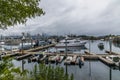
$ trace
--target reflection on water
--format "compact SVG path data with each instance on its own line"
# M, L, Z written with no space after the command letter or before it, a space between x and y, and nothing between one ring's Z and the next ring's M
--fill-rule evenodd
M80 69L79 66L80 65L64 65L64 62L61 62L63 63L57 65L55 64L50 64L53 66L59 66L64 68L65 70L65 74L71 74L73 73L75 80L90 80L90 78L93 80L120 80L119 74L120 76L120 71L117 69L112 68L114 67L109 67L102 63L103 62L97 61L90 61L91 63L91 76L88 74L90 73L89 70L89 61L85 61L84 66L83 65ZM23 62L21 65L21 63L22 61L19 61L13 60L14 63L17 67L21 67L22 69L22 64L23 64L23 69L25 69L32 70L35 64L39 64L36 62L34 62L28 63L26 59L25 60L24 59L25 63Z
M65 73L67 76L68 72L68 65L65 65Z
M112 70L110 66L110 72L109 70L110 75L109 76L110 78L108 79L112 80Z
M114 46L120 48L120 43L113 43Z
M115 73L111 73L113 72L112 68L110 68L102 63L98 61L91 62L92 64L91 71L92 69L91 74L91 76L89 76L89 67L88 69L89 65L89 62L86 61L85 63L85 67L84 65L80 70L77 66L72 66L68 67L68 72L73 73L74 73L75 80L89 80L91 78L93 80L120 80L120 78L116 77L115 77L111 74L117 74L114 72ZM120 75L120 70L118 74ZM117 70L116 71L117 73Z

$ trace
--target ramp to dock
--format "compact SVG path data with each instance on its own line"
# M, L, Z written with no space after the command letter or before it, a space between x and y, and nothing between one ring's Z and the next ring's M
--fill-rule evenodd
M99 55L99 60L108 65L113 66L116 64L112 61L108 60L107 59L100 56Z

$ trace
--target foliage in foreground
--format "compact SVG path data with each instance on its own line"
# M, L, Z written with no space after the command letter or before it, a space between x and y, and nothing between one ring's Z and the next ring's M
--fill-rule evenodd
M34 69L31 71L26 71L28 70L21 71L20 68L15 68L10 59L5 59L2 61L0 61L0 80L73 80L73 75L69 76L68 74L65 74L64 69L60 67L55 67L48 65L50 66L48 66L44 64L35 65Z
M39 1L41 0L0 0L0 28L4 28L2 29L9 27L7 26L12 26L17 24L24 23L26 22L28 18L34 18L36 16L41 16L39 15L44 14L43 10L39 7Z
M15 68L13 64L12 63L12 59L5 57L7 58L5 58L1 61L0 62L0 80L14 80L15 75L22 75L27 73L27 72L25 69L23 72L19 69L21 68Z
M48 65L50 66L43 65L45 64L40 64L37 68L36 64L35 67L33 71L32 70L31 75L32 79L30 80L73 80L73 75L69 76L68 74L65 74L64 69L60 67L55 67Z

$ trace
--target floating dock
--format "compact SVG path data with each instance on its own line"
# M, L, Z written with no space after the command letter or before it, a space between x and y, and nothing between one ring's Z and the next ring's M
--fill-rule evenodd
M118 53L114 52L109 53L111 52L107 50L105 52L111 55L120 55Z
M77 61L77 57L82 57L86 60L99 60L108 65L115 65L115 62L111 61L105 58L108 56L113 55L120 57L120 54L119 53L111 52L111 54L105 54L107 53L101 54L89 53L89 51L85 51L84 53L86 54L80 54L82 53L76 54L75 53L67 54L68 55L66 56L70 58L67 58L66 58L64 62L66 64L67 63L68 64L75 63ZM51 47L55 45L56 44L50 44L52 45L42 46L44 47L39 47L28 50L24 50L24 53L26 54L22 55L21 52L17 52L13 54L9 54L5 56L11 56L9 57L14 56L15 56L19 54L21 54L21 56L18 56L14 59L20 60L33 55L34 54L36 54L35 50L36 51L37 51ZM67 55L65 53L44 53L42 58L38 58L38 61L45 61L47 58L47 61L52 61L55 62L58 58L58 60L60 63L63 59L63 57ZM50 56L54 56L54 58L49 59ZM108 53L110 53L110 51L105 51ZM35 58L37 57L33 58L33 59L37 59ZM62 58L60 56L63 56ZM58 54L59 56L57 56ZM3 57L5 57L4 55Z
M41 50L46 49L50 47L54 47L56 45L54 44L49 44L51 45L42 46L34 48L27 50L24 51L28 52L36 52Z
M13 54L8 54L1 56L2 58L6 57L10 57L19 55L19 53L11 53Z
M32 54L23 54L25 55L18 56L14 59L20 60L30 56L32 56Z
M106 64L110 66L115 66L115 63L113 61L107 60L107 59L100 56L99 55L99 60Z

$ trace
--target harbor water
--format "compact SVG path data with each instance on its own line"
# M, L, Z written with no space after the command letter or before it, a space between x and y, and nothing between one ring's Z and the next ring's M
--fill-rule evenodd
M55 66L59 66L64 68L66 73L67 70L67 73L75 75L74 76L74 80L120 80L119 74L120 76L120 70L112 67L110 67L106 65L100 61L85 61L84 65L83 65L80 69L78 65L64 65L64 62L61 62L63 63L57 65L53 64L51 65ZM89 41L86 42L88 43L84 46L87 47L83 49L79 48L72 48L74 53L79 54L81 53L84 54L84 50L88 50L90 49L90 51L96 54L105 54L105 50L109 50L109 42L105 41L91 41L89 44ZM31 70L33 69L35 64L39 64L36 62L34 62L28 63L27 59L23 60L25 61L25 65L24 63L23 67L22 66L22 59L21 61L13 60L14 65L17 67L18 67L26 69ZM120 53L120 49L118 45L117 47L116 44L112 44L112 51L118 53ZM54 52L60 49L52 48L50 48L46 51L50 52ZM100 49L98 46L99 43L103 43L104 44L104 48ZM89 47L90 44L90 48Z

